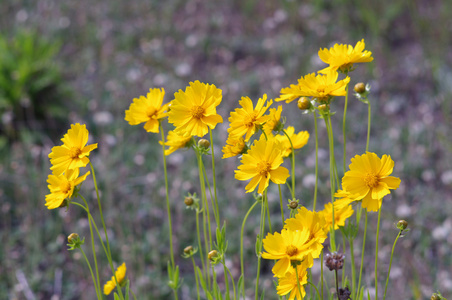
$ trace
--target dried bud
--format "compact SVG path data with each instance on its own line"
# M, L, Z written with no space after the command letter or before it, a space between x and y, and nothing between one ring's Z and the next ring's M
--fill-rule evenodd
M210 147L210 142L206 139L200 139L198 142L198 147L202 148L207 149Z
M68 239L68 243L72 243L76 242L79 238L79 235L76 233L72 233L68 236L67 241Z
M361 83L357 83L354 87L354 91L357 93L361 94L365 92L366 91L366 87L364 83L360 82Z
M193 205L194 202L193 197L187 196L189 197L185 197L184 202L186 206L190 206Z
M404 230L406 229L408 225L407 221L403 220L402 220L398 221L398 222L396 226L399 230Z
M310 108L311 107L311 103L307 97L301 97L298 101L297 105L300 110L306 110Z
M351 292L347 286L344 288L339 288L338 293L339 291L338 298L340 300L349 300L351 295Z
M215 250L213 250L209 252L208 255L208 259L212 261L217 255L219 253Z
M193 248L192 246L189 246L185 247L183 251L184 251L184 253L188 255L192 253L193 252Z
M290 209L294 210L297 209L298 205L298 201L291 201L289 204Z
M341 253L335 252L331 253L329 253L325 255L325 266L326 266L331 270L329 271L342 269L342 268L344 264L345 255Z

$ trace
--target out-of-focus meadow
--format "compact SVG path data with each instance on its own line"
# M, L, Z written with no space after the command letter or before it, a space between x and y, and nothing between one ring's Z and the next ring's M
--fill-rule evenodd
M302 76L325 68L316 51L339 43L354 44L363 37L374 58L373 62L361 65L353 72L351 86L359 81L370 82L373 114L370 149L378 154L389 153L395 162L394 175L402 179L401 187L383 202L380 247L381 271L386 274L392 243L397 233L395 222L405 218L412 230L397 244L388 294L390 299L425 299L438 289L446 297L452 295L452 105L452 2L435 0L394 1L276 1L236 0L219 2L193 0L143 1L111 1L3 0L0 12L0 299L94 299L94 288L80 253L67 251L66 236L73 232L89 237L87 218L78 207L48 211L44 205L50 164L47 156L72 123L84 123L99 146L90 156L96 170L114 259L117 264L126 261L133 289L140 299L170 299L171 292L167 285L168 240L159 136L145 132L141 126L129 126L123 114L134 98L154 87L165 87L167 102L173 99L173 94L195 80L212 83L223 90L223 100L218 110L225 120L243 95L255 100L266 92L273 99L279 96L279 91ZM193 282L191 264L180 256L184 247L195 242L193 212L185 209L183 198L189 192L198 192L196 161L193 152L178 151L168 157L176 253L184 283L180 293L182 299L191 299L188 288ZM222 219L226 221L230 253L238 253L241 220L252 202L252 196L244 193L244 185L232 177L238 161L233 158L222 160L218 154L219 197ZM364 153L367 125L367 107L351 97L349 101L347 156ZM297 155L297 196L305 206L311 207L314 170L314 143L313 139ZM321 204L329 200L327 142L324 128L320 126ZM313 118L300 112L284 105L283 114L296 129L313 132ZM245 244L250 266L255 264L254 246L259 220L258 212L249 219ZM220 154L226 138L227 121L216 129L216 153ZM271 277L271 262L265 262L261 284L269 290L274 288ZM228 265L237 280L240 273L239 255L229 255ZM95 200L92 179L82 185L85 198ZM112 277L104 259L101 282ZM368 269L365 284L372 286L373 269ZM341 115L343 103L335 102L334 110ZM370 214L371 231L376 221L376 214ZM338 122L335 131L340 136L341 130ZM368 242L369 254L375 248Z

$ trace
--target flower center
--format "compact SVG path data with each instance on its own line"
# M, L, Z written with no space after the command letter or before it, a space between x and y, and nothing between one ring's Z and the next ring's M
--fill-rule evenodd
M377 176L373 173L367 173L364 178L364 181L366 185L370 188L374 188L378 186L379 181Z
M70 182L66 182L64 185L63 183L61 189L64 194L68 194L71 191L72 187Z
M246 118L244 123L245 127L250 128L255 126L255 121L256 123L257 118L255 114L252 114L250 115Z
M194 118L199 119L203 116L204 112L204 108L200 106L195 106L191 109L191 113L193 117Z
M150 118L148 119L152 119L154 115L155 116L157 112L158 111L154 108L149 108L147 111L146 115Z
M81 153L82 153L81 149L76 147L72 147L69 152L69 154L68 154L70 158L74 159L78 158Z
M266 178L268 177L268 173L270 172L271 168L271 164L265 161L262 161L257 164L257 169L258 173Z
M298 253L298 249L294 245L290 245L286 247L286 254L290 256L294 256Z

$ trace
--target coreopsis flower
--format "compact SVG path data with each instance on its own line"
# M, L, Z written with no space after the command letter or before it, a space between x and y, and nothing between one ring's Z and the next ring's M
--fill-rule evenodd
M289 294L287 300L292 300L296 299L298 300L302 300L306 294L304 286L307 284L308 280L307 268L302 265L297 266L297 271L295 271L295 268L291 268L284 276L278 279L278 284L276 288L277 294L281 296ZM300 288L298 290L298 284L299 282ZM298 276L298 281L297 280L297 274Z
M275 138L279 141L280 141L283 146L284 150L283 153L283 157L288 157L292 152L292 145L294 149L295 150L300 149L306 145L309 139L309 133L306 131L300 131L299 133L295 134L295 129L293 126L289 126L285 131L289 138L285 135L276 135ZM290 142L289 140L290 137Z
M338 209L339 209L350 204L355 201L353 196L347 191L345 189L341 190L339 189L334 195L335 198L338 198L334 203L337 208Z
M85 125L78 124L72 124L71 127L61 140L64 145L52 147L52 151L49 155L50 161L52 165L50 169L52 170L54 175L58 176L69 170L71 170L86 166L90 162L88 157L91 151L97 148L97 144L86 145L88 141L89 133Z
M194 82L189 82L190 86L186 87L185 91L179 90L175 95L175 99L171 102L170 109L168 113L168 121L176 127L175 132L180 135L186 137L197 136L202 137L209 132L209 128L214 129L218 123L222 123L223 121L222 117L216 111L217 106L221 103L222 97L222 90L217 88L212 84L206 84L199 81Z
M223 155L222 159L226 158L233 157L243 153L246 151L247 147L243 138L244 137L230 137L230 135L226 141L226 145L222 148Z
M348 72L352 68L354 63L362 63L369 62L373 61L372 52L364 50L365 46L364 38L363 40L357 42L354 48L352 45L336 44L330 49L320 49L318 53L321 60L330 66L319 71L319 73L326 73L330 71L335 71L339 70L343 72Z
M269 113L269 118L265 124L263 125L263 129L266 134L268 135L272 134L272 131L279 131L283 126L281 123L281 119L282 107L281 105L277 107L279 108L270 108Z
M105 295L109 295L115 288L117 284L121 285L124 281L126 273L126 264L124 263L118 267L115 272L115 276L112 276L111 280L107 282L104 286L104 293Z
M270 116L269 115L263 116L273 102L273 100L267 101L267 96L265 93L262 98L259 99L255 107L253 107L252 100L248 97L242 97L239 103L241 107L236 109L230 113L230 116L228 120L230 123L230 127L228 128L228 132L231 137L241 137L246 134L245 139L246 142L249 141L250 137L257 131L259 127L269 120ZM263 105L268 104L265 106Z
M309 229L309 237L308 241L312 240L314 241L311 247L312 251L310 255L314 258L318 258L323 248L323 243L327 237L327 233L325 230L326 223L324 215L322 213L316 212L311 211L304 207L301 207L297 212L294 218L287 219L285 222L284 228L292 231L301 230L305 228Z
M54 209L59 207L63 205L65 199L70 199L73 195L75 187L83 182L90 173L89 171L85 174L79 177L79 168L75 169L72 169L58 176L53 174L49 174L47 181L50 194L46 195L45 199L46 201L45 205L49 209Z
M348 191L353 197L356 200L362 200L362 207L368 209L368 211L378 211L381 206L382 200L383 197L390 193L390 189L397 189L399 186L401 181L398 177L388 176L393 172L394 162L389 155L383 155L381 159L374 153L370 152L366 152L366 154L358 155L351 159L350 170L345 173L342 179L342 187Z
M148 132L159 133L159 120L167 116L167 110L169 104L162 105L165 92L163 88L161 89L155 88L149 90L149 93L147 93L146 97L142 96L133 99L133 103L130 105L129 110L125 110L125 120L129 122L130 125L137 125L145 122L144 129Z
M167 156L179 149L186 147L190 143L192 139L190 136L186 137L182 136L178 134L174 131L169 131L166 140L164 144L165 146L169 146L169 148L164 151L164 155ZM160 145L164 143L161 141L159 141Z
M291 267L291 262L303 262L305 259L310 260L309 255L312 251L312 244L315 243L315 239L310 239L310 233L308 228L303 228L303 229L295 231L284 229L280 233L276 232L273 234L268 233L263 242L264 247L266 252L262 252L262 258L267 259L275 259L277 261L272 270L275 276L279 278L284 277Z
M345 222L352 214L353 216L354 211L351 205L345 205L338 200L334 202L334 229L337 230L341 227L345 226ZM328 203L324 205L324 210L321 211L326 221L325 226L325 230L328 231L331 229L333 221L332 203Z
M243 154L241 162L242 163L235 172L235 178L238 180L251 180L246 187L247 193L253 191L259 184L258 193L262 194L263 192L269 185L270 180L277 184L284 184L289 176L289 170L280 165L283 163L282 150L280 143L273 138L266 140L265 136L262 134L259 140L255 141L246 154Z
M344 79L337 81L339 75L337 71L330 71L329 73L316 75L312 73L300 78L297 85L290 85L290 87L282 88L280 92L280 98L278 98L274 101L285 101L289 103L295 99L303 96L316 98L318 102L326 102L333 96L346 96L346 87L351 79L348 76Z

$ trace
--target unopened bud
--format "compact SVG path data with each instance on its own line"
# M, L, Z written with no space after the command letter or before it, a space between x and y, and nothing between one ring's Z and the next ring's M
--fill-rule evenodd
M407 221L403 220L402 220L398 221L398 222L396 226L399 230L404 230L406 229L408 225Z
M318 109L321 111L328 111L329 109L329 105L327 104L322 104L318 106Z
M300 110L306 110L310 108L311 107L311 103L307 97L301 97L298 101L297 105Z
M208 148L210 147L210 142L206 139L200 139L198 142L198 147L207 149Z
M186 206L190 206L193 205L194 201L192 197L188 196L190 197L185 197L184 202Z
M354 91L357 93L361 94L365 92L366 91L366 87L364 83L360 82L361 83L357 83L354 87Z
M68 239L68 243L73 243L79 239L79 235L76 233L72 233L68 236L67 241Z
M183 251L184 251L185 254L191 254L193 252L193 248L192 246L188 246L186 247L185 247Z
M297 209L298 205L298 201L292 201L289 203L289 207L294 210Z
M437 293L433 293L430 299L433 300L441 300L441 295L440 297Z
M209 252L208 255L208 259L211 260L212 260L217 256L218 252L215 250L213 250Z

